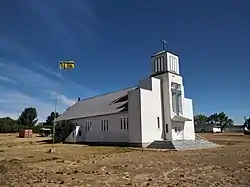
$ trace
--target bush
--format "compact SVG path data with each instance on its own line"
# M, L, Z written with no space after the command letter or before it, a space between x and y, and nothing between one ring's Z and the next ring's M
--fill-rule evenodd
M65 121L62 122L56 125L55 132L55 142L60 143L58 142L63 142L75 128L75 124L73 123L69 123Z

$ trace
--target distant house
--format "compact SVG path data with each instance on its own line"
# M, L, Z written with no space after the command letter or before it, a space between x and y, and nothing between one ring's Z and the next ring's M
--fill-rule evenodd
M223 130L223 132L244 132L244 129L242 125L233 125L235 126L225 127Z
M211 124L201 123L199 124L195 124L195 132L198 133L203 132L218 133L222 132L221 128L220 126L216 124Z

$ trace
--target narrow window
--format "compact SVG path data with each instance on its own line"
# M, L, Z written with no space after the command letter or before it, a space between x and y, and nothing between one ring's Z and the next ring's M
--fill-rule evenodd
M81 131L78 131L78 136L81 136Z
M156 59L157 67L157 72L159 72L160 68L159 58Z
M161 70L161 60L162 59L158 58L158 72L162 71Z
M175 127L175 132L177 132L177 127Z
M92 122L90 122L90 131L92 131Z
M123 130L123 118L120 118L121 130Z
M178 128L178 132L180 132L181 131L179 126Z
M165 132L168 133L168 124L166 122L165 127Z
M128 129L128 118L126 118L126 122L127 120L126 125L127 125L126 129Z
M106 120L106 126L107 124L106 129L107 131L108 129L108 120Z
M123 124L124 126L125 131L127 128L126 129L127 124L126 126L127 121L126 118L123 118L124 122Z
M74 132L73 134L73 139L74 137Z
M106 128L105 119L104 121L103 119L103 129L105 132Z
M157 117L157 121L158 129L160 129L160 117Z
M126 129L126 118L123 118L123 129L127 130Z
M157 59L155 59L154 62L155 74L157 71L158 67L157 63Z
M103 120L101 120L101 131L103 131Z
M165 69L164 64L165 66L164 61L164 57L161 57L162 67L163 72Z

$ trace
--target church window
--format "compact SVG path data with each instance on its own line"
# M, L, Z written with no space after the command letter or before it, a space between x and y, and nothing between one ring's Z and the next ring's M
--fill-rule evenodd
M92 129L92 122L85 122L85 131L91 131Z
M128 128L128 117L122 117L120 120L121 126L121 130L127 130Z
M123 118L120 118L121 127L121 131L123 128Z
M101 131L108 131L108 120L101 120Z
M162 70L161 68L162 72L165 68L164 67L164 57L160 57L161 61L161 66Z
M157 117L157 121L158 129L160 129L160 117Z
M157 64L158 60L157 57L154 61L154 66L155 72L158 72L158 62Z
M168 124L166 122L165 127L165 132L168 133Z
M177 59L175 57L171 56L169 57L170 71L177 72Z
M160 72L164 70L164 57L157 57L159 58L155 58L154 61L154 71L155 73Z

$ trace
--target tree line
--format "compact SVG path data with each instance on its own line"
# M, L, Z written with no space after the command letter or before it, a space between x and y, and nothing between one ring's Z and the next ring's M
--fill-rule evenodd
M215 113L209 116L207 116L203 114L199 114L194 116L194 122L195 126L197 124L205 124L210 125L215 124L221 127L222 128L229 127L227 126L232 126L234 125L234 121L230 118L223 112L219 112L221 113Z
M54 119L59 116L59 114L54 112L51 112L51 113L47 118L45 123L38 123L37 125L38 120L37 117L37 113L36 108L30 107L24 109L21 114L17 120L15 120L9 117L0 118L0 133L10 133L19 132L20 129L31 129L35 132L38 132L40 128L44 127L47 128L51 128L52 130Z
M51 112L49 116L47 117L46 122L37 124L38 121L36 108L30 107L24 109L21 114L17 120L15 120L9 117L0 118L0 133L8 133L19 132L20 129L31 129L35 131L33 132L38 132L40 128L44 127L52 129L53 127L53 120L59 116L59 113ZM194 124L205 124L209 125L214 124L221 126L221 128L225 128L227 126L233 126L234 122L232 119L227 116L224 112L219 112L221 113L215 113L209 116L207 116L203 114L199 114L194 116ZM247 120L246 118L244 125L248 125L250 129L250 116ZM63 127L58 127L58 131L62 131L61 128Z

